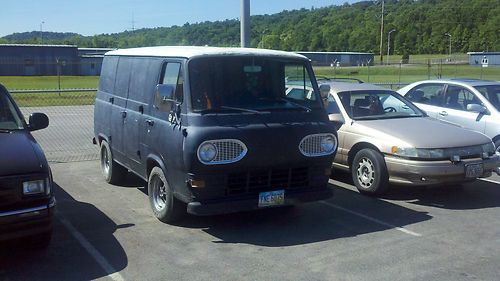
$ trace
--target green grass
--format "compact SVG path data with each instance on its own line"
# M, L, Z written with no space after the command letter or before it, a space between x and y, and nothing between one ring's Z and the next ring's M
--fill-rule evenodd
M58 92L51 93L17 93L12 95L16 102L18 106L23 107L50 106L65 106L86 105L90 105L94 104L95 98L95 92L81 92L61 93L60 96Z
M10 90L33 89L58 89L58 76L0 76L0 83L2 84ZM92 88L94 89L98 87L99 76L60 76L61 89L87 89Z
M470 78L492 80L500 80L500 67L494 67L484 68L467 65L432 65L429 69L425 64L420 65L410 64L401 66L397 65L382 66L378 65L367 67L341 67L336 69L332 67L314 67L315 75L333 78L334 77L348 77L360 79L366 82L377 83L410 83L427 79L437 79L441 74L441 78Z

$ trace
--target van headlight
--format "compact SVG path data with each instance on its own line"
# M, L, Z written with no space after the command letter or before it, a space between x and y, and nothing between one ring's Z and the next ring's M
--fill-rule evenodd
M201 145L200 146L198 150L198 156L201 161L201 162L206 163L210 162L214 160L218 153L217 148L213 143L209 142L206 142Z
M49 181L48 177L47 179L30 181L23 182L23 194L26 195L32 195L44 193L46 194L48 189Z
M327 135L327 136L321 139L321 146L324 152L327 153L328 153L334 150L336 146L336 140L334 136L332 135Z
M491 142L483 145L482 146L482 152L485 152L489 154L489 155L493 155L495 152L495 145Z

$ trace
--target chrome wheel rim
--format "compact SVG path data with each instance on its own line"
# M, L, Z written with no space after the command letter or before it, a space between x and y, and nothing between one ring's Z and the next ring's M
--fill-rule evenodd
M153 192L152 196L154 206L156 210L160 211L164 209L166 205L167 199L167 193L166 189L165 184L161 179L159 176L155 175L153 178L151 183L152 187L152 192Z
M375 169L373 163L370 159L364 157L359 161L357 171L357 177L358 181L361 186L362 187L366 189L370 188L373 184L375 180Z
M109 174L110 166L110 162L108 153L106 148L103 146L101 150L101 163L102 169L105 175L107 175Z

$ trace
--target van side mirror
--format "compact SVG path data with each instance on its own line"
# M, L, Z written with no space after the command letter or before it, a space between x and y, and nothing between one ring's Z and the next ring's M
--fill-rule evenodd
M156 87L156 92L155 94L158 99L163 103L170 102L175 102L174 97L174 87L170 85L162 84L158 84Z
M331 88L329 84L322 84L322 86L321 84L319 88L320 90L320 94L322 99L327 99L328 97L329 91L330 93Z
M335 113L327 115L329 116L329 120L335 123L339 124L343 124L345 123L345 119L343 117L341 113Z
M29 125L28 127L30 131L33 131L43 129L49 126L49 121L48 116L43 113L31 113L29 117Z
M487 112L486 106L485 108L484 106L477 104L468 104L467 107L467 111L476 112L482 114L486 114Z

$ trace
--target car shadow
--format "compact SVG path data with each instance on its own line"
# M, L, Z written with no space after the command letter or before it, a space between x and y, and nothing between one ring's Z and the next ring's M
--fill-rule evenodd
M104 277L115 272L109 272L110 268L119 271L125 268L128 263L127 254L113 234L118 230L135 226L132 224L116 225L111 219L93 205L78 201L62 189L56 182L54 188L58 206L54 218L54 229L51 243L47 249L34 249L21 241L14 242L0 250L0 280L91 280ZM106 260L110 266L107 273L96 261L94 250Z
M201 229L208 234L214 237L213 243L231 243L235 244L242 243L268 247L278 247L293 246L327 241L342 238L383 231L428 220L433 218L426 213L412 210L374 198L369 198L361 196L356 192L337 187L333 185L328 186L336 190L333 198L325 201L316 202L290 207L273 208L254 211L205 217L189 216L176 225L181 227ZM386 222L386 225L362 218L363 214L373 216L377 220Z
M471 183L425 187L427 186L391 186L387 193L379 197L382 199L397 201L404 201L408 203L425 206L438 207L438 208L459 210L493 208L500 206L500 183L496 183L478 180ZM333 178L338 181L342 182L346 184L354 185L350 174L342 171L335 171Z

